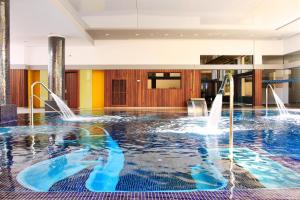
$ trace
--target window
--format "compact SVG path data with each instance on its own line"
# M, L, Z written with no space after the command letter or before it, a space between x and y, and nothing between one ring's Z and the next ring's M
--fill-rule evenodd
M181 87L181 73L165 72L155 73L157 72L149 72L148 75L148 89L180 89Z
M226 64L235 65L241 64L239 65L252 64L253 64L253 56L251 55L201 55L200 58L200 64L205 65L222 65Z
M112 105L126 105L126 80L112 80Z

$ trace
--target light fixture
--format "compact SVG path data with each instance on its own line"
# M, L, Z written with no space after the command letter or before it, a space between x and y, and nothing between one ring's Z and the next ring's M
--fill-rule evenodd
M164 36L168 36L170 34L166 33L165 32Z
M277 31L281 29L285 28L290 25L298 21L299 19L300 21L300 17L298 17L288 22L287 23L280 26L275 29Z
M140 36L140 34L138 33L134 34L137 36Z
M106 33L105 36L110 36L110 34L108 33Z

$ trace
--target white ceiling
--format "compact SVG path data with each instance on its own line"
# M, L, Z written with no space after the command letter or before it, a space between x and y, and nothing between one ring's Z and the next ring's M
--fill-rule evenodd
M47 35L53 33L65 35L70 43L79 44L91 44L94 39L123 39L146 38L185 38L244 39L280 39L290 37L296 34L300 33L300 0L11 0L11 28L12 40L16 42L22 42L37 43L47 41Z
M86 29L76 22L74 17L70 15L66 8L61 5L60 2L62 0L11 0L10 10L11 34L11 42L13 43L29 45L40 45L47 44L48 35L53 34L62 35L68 38L68 41L74 44L89 44L89 37L85 30Z

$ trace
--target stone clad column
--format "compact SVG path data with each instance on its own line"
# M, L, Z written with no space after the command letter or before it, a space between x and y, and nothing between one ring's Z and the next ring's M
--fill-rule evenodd
M65 96L65 42L65 38L60 36L49 36L48 41L48 53L49 57L48 70L48 86L50 90L63 100L64 100ZM57 110L59 110L59 109L56 104L53 100L51 96L49 94L49 101L46 101L47 104L46 103L45 109L48 111L53 109L48 106L47 105L48 104Z
M9 56L10 51L9 26L9 0L0 0L0 46L1 44L0 60L0 105L10 104L10 86L9 84L10 80L9 76L10 66L10 54Z
M9 11L10 7L10 0L0 0L0 56L0 124L1 124L17 120L17 111L16 106L11 104L10 87L10 15Z
M65 71L65 39L64 37L56 36L50 36L48 39L48 52L49 56L48 71L48 79L49 89L55 93L58 96L63 99L64 99L65 95L65 85L64 81Z

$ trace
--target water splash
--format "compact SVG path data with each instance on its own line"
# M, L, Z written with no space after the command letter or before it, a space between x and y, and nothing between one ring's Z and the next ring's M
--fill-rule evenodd
M55 94L53 93L51 93L51 95L59 108L61 112L63 120L65 121L76 122L89 122L102 121L109 120L117 118L118 117L112 116L94 117L88 116L78 116L74 114L72 110L68 107L62 99Z
M218 129L218 125L219 125L221 119L222 107L222 101L223 95L221 94L217 94L213 102L211 110L209 114L208 120L207 123L207 127L213 129Z
M276 103L277 105L277 107L281 117L285 117L289 116L289 113L284 104L277 94L276 93L274 89L272 89L274 88L270 86L272 92Z
M75 119L76 117L76 116L72 111L65 103L64 101L59 98L56 94L52 93L51 94L51 95L59 108L62 114L63 118L63 119L67 120L70 119Z

